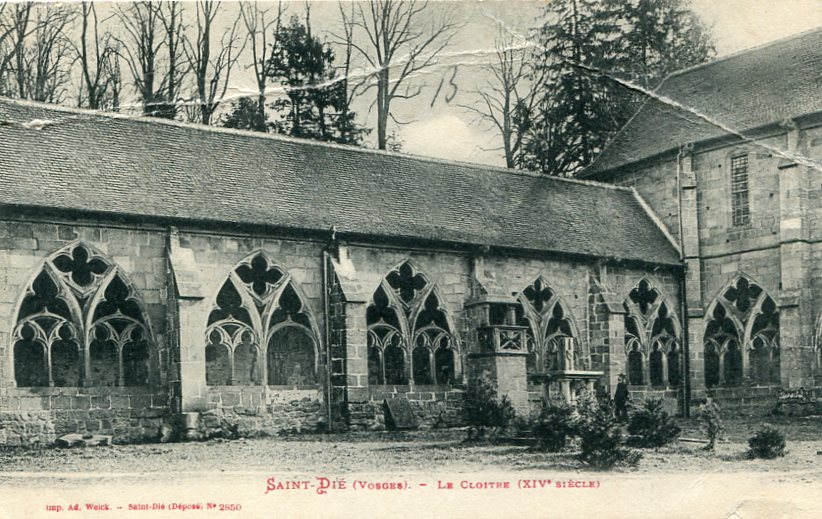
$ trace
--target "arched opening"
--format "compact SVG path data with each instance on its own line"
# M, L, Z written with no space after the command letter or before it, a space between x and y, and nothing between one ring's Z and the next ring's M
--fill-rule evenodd
M390 344L384 349L385 377L385 383L391 385L404 385L408 383L405 364L405 357L404 350L395 344Z
M726 343L723 358L723 365L725 385L732 386L736 386L741 385L743 373L743 365L742 352L739 347L739 343L734 339L729 339Z
M17 327L20 339L15 343L15 378L19 387L32 387L32 383L59 387L137 385L148 384L150 339L148 322L135 290L121 271L103 255L82 243L73 243L48 256L26 292L17 315ZM45 367L39 355L27 354L26 342L37 341L45 355ZM32 369L40 372L33 376Z
M664 371L664 364L663 357L664 353L660 341L655 341L652 347L652 350L649 355L649 375L651 386L663 386L665 382Z
M428 385L436 383L450 383L456 375L455 345L448 318L434 286L407 260L387 274L375 291L371 302L366 311L366 322L368 329L368 362L369 384L405 385L410 381L417 385Z
M315 368L315 346L313 338L310 332L299 326L284 326L273 333L269 341L267 353L268 385L296 387L311 387L317 383Z
M630 349L628 355L628 382L632 385L640 385L644 384L643 366L644 362L644 357L640 349L640 344L636 341L630 344Z
M667 360L668 358L668 384L672 387L679 387L682 379L682 357L679 345L676 341L670 344Z
M35 339L35 330L30 324L24 324L20 333L20 339L15 342L14 349L15 380L18 387L44 387L49 385L47 354L45 344Z

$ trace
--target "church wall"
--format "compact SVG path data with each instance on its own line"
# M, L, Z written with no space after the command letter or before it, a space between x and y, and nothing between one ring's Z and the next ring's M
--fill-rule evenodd
M677 189L677 165L675 157L643 166L627 168L614 174L605 181L617 185L635 188L640 195L649 205L675 239L679 240L679 211Z

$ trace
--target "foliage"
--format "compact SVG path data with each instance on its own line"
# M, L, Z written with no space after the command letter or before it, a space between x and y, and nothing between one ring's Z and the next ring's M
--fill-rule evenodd
M538 444L541 449L551 452L557 452L561 450L565 447L568 437L573 436L576 431L576 425L573 410L569 405L549 405L543 410L534 427L533 432L538 441Z
M271 124L275 132L297 137L348 144L360 144L364 131L354 123L354 112L343 111L347 104L347 93L342 82L337 78L334 63L335 55L330 46L312 34L309 24L301 21L294 15L289 24L281 28L277 35L277 44L267 64L267 76L282 85L285 90L286 96L275 101L271 106L280 116Z
M716 441L723 429L723 424L721 418L721 408L712 399L708 398L705 403L700 405L697 411L697 417L700 421L703 429L708 437L709 442L705 450L714 450Z
M631 436L628 443L640 447L649 447L656 448L668 444L677 438L681 430L676 424L673 417L664 409L662 398L646 400L643 406L636 409L630 414L628 424L628 432Z
M268 128L267 115L265 112L258 109L258 102L249 98L244 97L232 103L232 108L229 114L223 117L223 126L229 128L266 132Z
M545 8L546 23L539 29L539 42L531 75L533 94L539 98L531 101L528 109L518 109L515 119L525 136L518 167L555 175L570 176L591 162L615 133L624 125L644 99L644 89L653 89L664 76L675 70L706 61L715 54L708 32L690 8L690 0L608 0L551 0Z
M614 417L612 403L598 403L594 397L591 402L586 402L584 406L578 407L579 417L577 424L577 434L580 439L580 449L579 460L595 469L604 470L619 466L635 467L640 461L643 456L640 452L626 448L623 443L622 435L618 421Z
M515 411L507 396L499 398L493 386L485 380L477 379L469 385L464 397L466 418L469 424L478 427L489 427L506 428L515 419Z
M765 424L748 440L749 447L748 456L752 458L775 459L773 458L784 456L786 443L784 434L772 426Z

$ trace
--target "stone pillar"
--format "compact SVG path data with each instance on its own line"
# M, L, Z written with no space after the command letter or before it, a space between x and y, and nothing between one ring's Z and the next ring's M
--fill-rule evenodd
M698 185L697 173L693 168L693 147L689 145L681 148L678 163L680 210L679 218L680 228L681 251L685 266L685 279L683 284L685 300L685 314L683 318L686 322L688 333L683 339L687 348L687 358L683 357L683 362L687 362L688 369L684 373L683 387L690 387L690 398L700 398L704 392L704 347L703 343L704 323L704 304L702 290L699 233L699 216L697 199Z
M813 385L813 373L814 359L812 341L814 330L813 302L808 275L807 263L810 253L808 242L810 235L804 216L808 203L808 167L789 157L779 161L780 243L781 288L778 301L780 316L780 378L782 387L800 387ZM787 148L790 155L801 156L804 152L801 143L801 130L790 120L784 124L787 129Z
M592 361L591 369L603 371L603 383L607 391L611 394L615 391L619 373L627 374L627 356L625 351L624 334L624 320L626 311L622 301L619 297L607 290L607 266L600 263L592 274L589 297L591 308L590 321Z
M366 301L356 301L348 300L345 304L345 343L346 351L345 366L348 401L363 402L370 400L368 373L367 330L366 312L367 306Z
M483 352L468 354L470 371L469 384L478 379L483 379L495 388L499 397L507 396L511 402L518 415L527 416L529 411L526 364L527 352Z
M202 290L203 285L192 249L181 246L176 229L172 228L169 234L169 241L167 251L168 257L170 285L169 294L169 337L171 338L178 380L173 385L172 409L183 413L205 410L207 402L204 329L208 308Z

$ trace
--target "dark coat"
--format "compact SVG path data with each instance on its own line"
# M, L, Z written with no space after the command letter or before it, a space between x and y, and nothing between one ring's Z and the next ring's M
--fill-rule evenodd
M629 399L629 392L627 384L624 382L619 382L616 387L614 398L615 405L620 406L625 405Z

